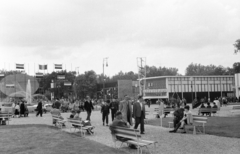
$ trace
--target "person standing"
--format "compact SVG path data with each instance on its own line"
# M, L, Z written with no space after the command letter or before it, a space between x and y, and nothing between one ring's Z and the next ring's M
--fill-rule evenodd
M14 101L12 104L12 116L14 119L15 115L15 107L16 105Z
M20 105L20 117L22 117L22 114L24 118L25 116L25 108L24 101L22 101Z
M112 120L113 122L116 112L117 112L119 107L119 103L114 99L113 99L110 105L111 112Z
M38 116L40 113L41 118L42 116L43 111L42 108L42 101L39 101L37 108L37 112L36 116Z
M92 102L89 96L87 96L87 99L84 104L84 109L85 109L87 113L87 118L85 119L91 121L90 117L91 115L91 113L94 108L92 104Z
M104 104L102 106L101 110L102 116L103 126L105 126L105 119L106 121L106 126L108 126L108 119L110 104L109 106L110 102L108 99L106 103L105 101Z
M124 96L124 100L120 102L119 106L119 110L122 114L123 120L124 120L130 124L132 127L132 106L130 102L129 101L130 98L126 95Z
M16 117L18 117L19 119L20 109L19 103L16 103L15 109L15 113Z
M145 134L144 126L145 112L145 104L143 99L142 96L138 96L138 100L135 104L134 102L133 109L133 116L135 120L135 124L134 129L137 129L139 124L140 124L140 130L141 134Z

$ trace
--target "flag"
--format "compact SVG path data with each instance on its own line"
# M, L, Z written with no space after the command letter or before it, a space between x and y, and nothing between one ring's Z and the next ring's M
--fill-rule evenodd
M6 88L14 88L15 86L15 84L6 84Z
M16 64L16 69L24 69L24 64Z
M39 65L39 70L47 70L47 65Z
M43 78L43 73L36 73L36 78Z
M55 69L62 69L62 64L55 64Z
M64 86L71 86L73 84L70 82L64 82Z
M60 80L64 80L65 79L65 75L57 75L57 79Z

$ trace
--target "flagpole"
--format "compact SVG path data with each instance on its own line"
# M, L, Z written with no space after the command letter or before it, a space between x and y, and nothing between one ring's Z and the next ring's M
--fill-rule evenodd
M15 90L15 103L16 101L16 71L15 74L15 84L14 82L15 86L14 84ZM15 62L15 64L16 64L16 63Z
M35 68L35 62L34 65L34 73L35 79L34 77L35 80L33 80L34 82L34 86L33 84L34 88L34 93L32 94L35 94L35 84L36 77Z

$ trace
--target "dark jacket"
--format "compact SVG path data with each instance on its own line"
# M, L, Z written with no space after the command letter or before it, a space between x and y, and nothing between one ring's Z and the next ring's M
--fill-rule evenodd
M137 103L134 103L133 108L133 116L134 118L139 117L141 117L142 113L143 110L143 116L145 119L145 106L142 102L142 108L143 108L141 111L141 107L139 102L135 102Z
M110 106L108 105L103 105L101 109L101 113L109 114L110 110L109 112Z
M183 118L184 114L184 109L182 108L177 109L174 113L174 115L177 120L181 120Z
M37 107L37 111L41 111L42 109L42 102L39 102Z
M119 103L117 102L112 102L110 105L110 109L112 110L116 110L116 112L119 108Z
M91 112L94 108L91 101L85 101L84 105L84 109L89 112Z
M109 129L110 129L112 134L115 134L115 132L113 128L114 127L123 127L127 128L128 126L127 127L127 122L123 121L125 120L114 119L113 123L110 125Z

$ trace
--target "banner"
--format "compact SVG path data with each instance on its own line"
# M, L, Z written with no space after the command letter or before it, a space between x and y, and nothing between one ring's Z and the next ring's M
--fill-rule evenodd
M16 69L24 69L24 64L16 64Z
M55 69L62 69L62 64L55 64Z
M39 65L39 70L47 70L47 65Z
M0 78L4 78L5 76L5 74L1 73L0 76Z
M43 73L36 73L36 78L43 78Z
M57 79L60 80L65 80L65 75L57 75Z
M6 84L6 88L14 88L15 86L15 84Z
M64 86L71 86L73 84L70 82L64 82Z

